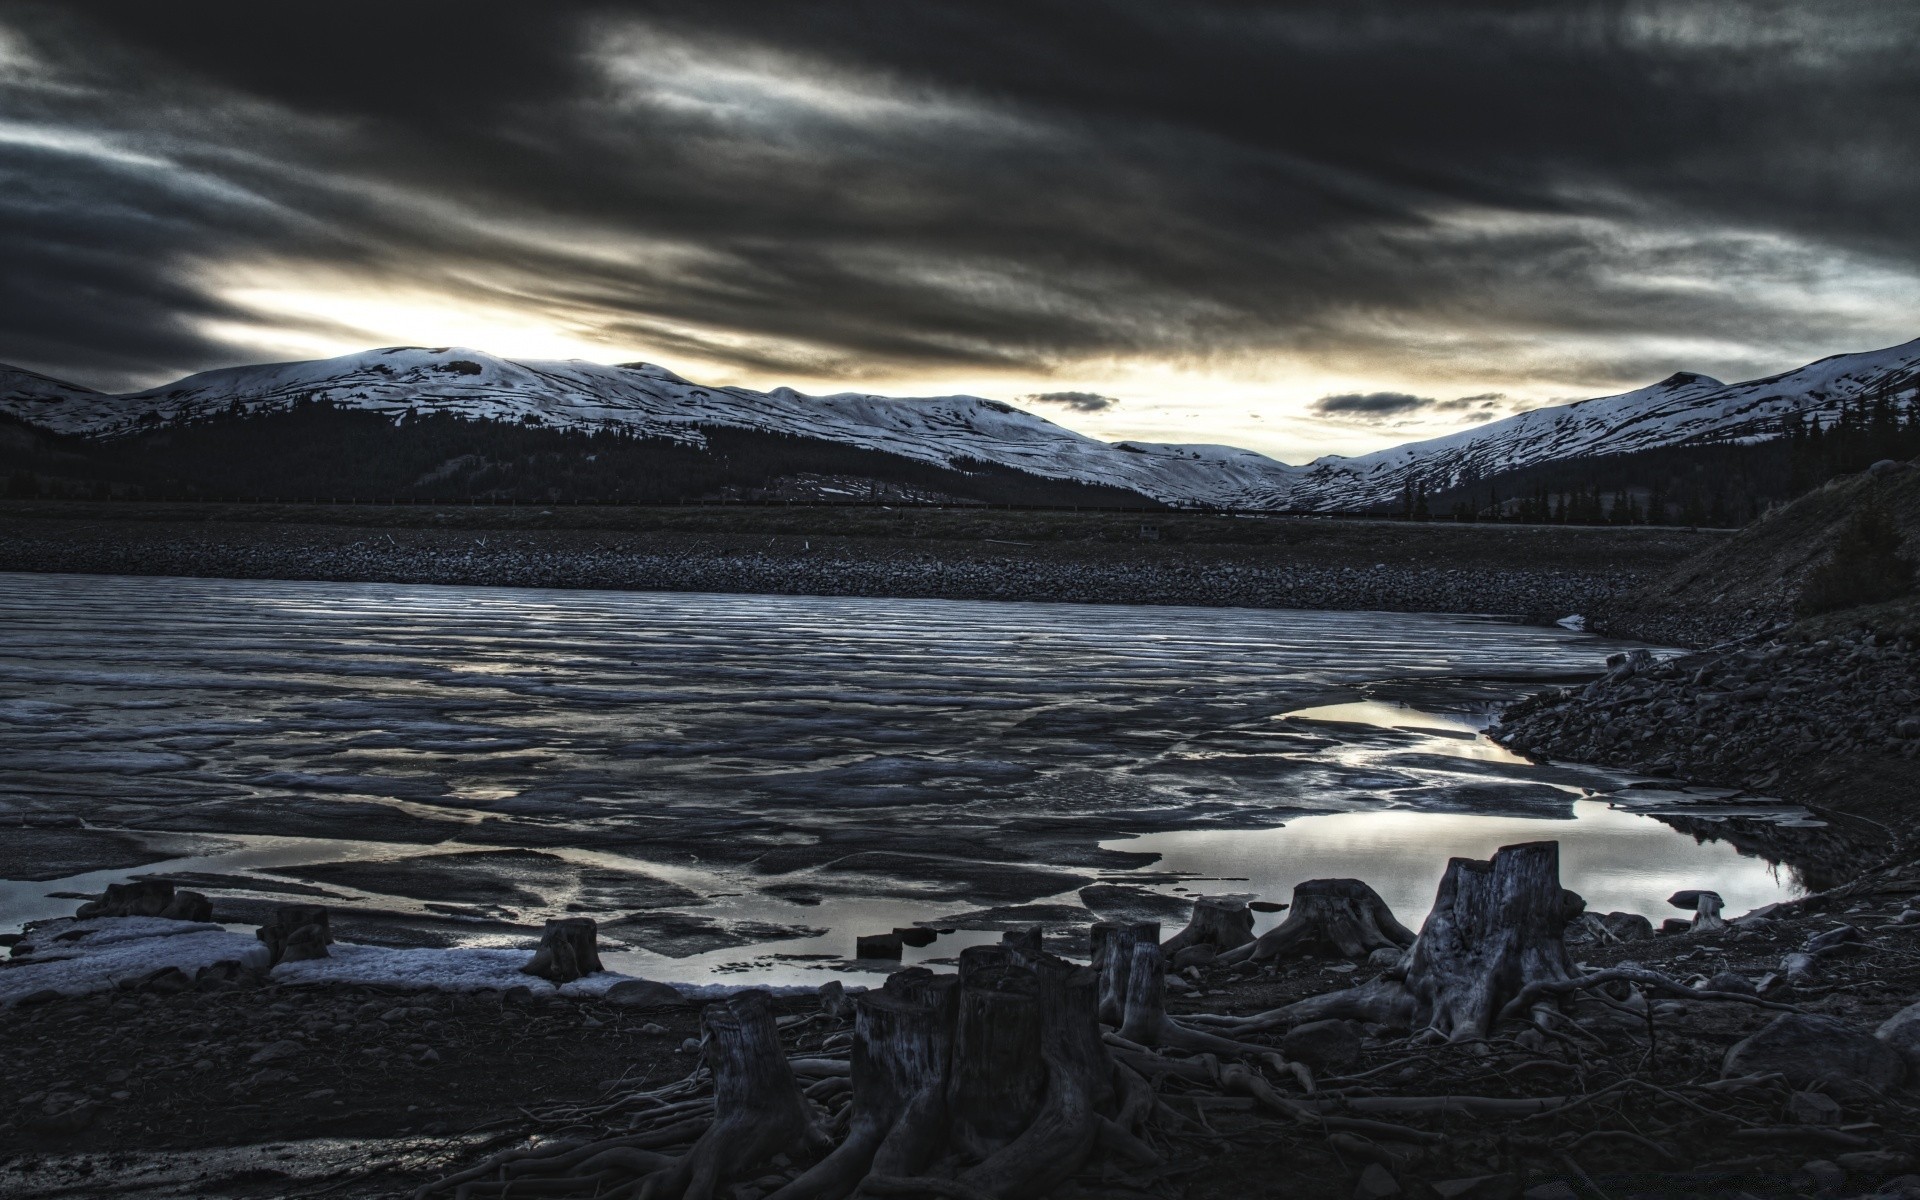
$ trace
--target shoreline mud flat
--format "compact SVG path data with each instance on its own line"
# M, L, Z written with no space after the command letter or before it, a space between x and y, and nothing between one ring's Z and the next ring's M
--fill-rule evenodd
M1518 1022L1490 1041L1409 1041L1402 1029L1355 1019L1262 1023L1255 1013L1370 994L1410 961L1399 949L1348 956L1328 943L1257 960L1198 948L1170 957L1164 1011L1182 1028L1215 1029L1206 1013L1239 1018L1245 1055L1109 1039L1115 1058L1146 1074L1165 1115L1149 1138L1160 1165L1096 1160L1052 1196L1173 1195L1209 1200L1258 1195L1519 1198L1604 1196L1909 1197L1920 1194L1910 1082L1920 1078L1903 1012L1920 988L1920 871L1880 870L1837 890L1729 920L1676 917L1669 932L1585 918L1566 927L1568 958L1590 985L1551 1023ZM163 970L88 997L45 998L2 1012L14 1100L0 1109L0 1195L165 1197L398 1196L495 1156L701 1126L702 1008L598 988L576 996L512 985L511 975L459 990L289 982L215 971L198 981ZM848 1000L832 988L771 998L782 1046L824 1121L847 1107ZM740 1185L733 1196L769 1196L808 1165L800 1159ZM112 927L106 918L46 926L42 936ZM667 1127L654 1093L687 1090ZM1604 984L1609 976L1674 985Z
M1543 527L1160 514L1059 514L751 509L579 510L181 505L16 505L0 506L0 570L19 571L705 592L1509 614L1537 621L1600 611L1724 534L1674 529Z

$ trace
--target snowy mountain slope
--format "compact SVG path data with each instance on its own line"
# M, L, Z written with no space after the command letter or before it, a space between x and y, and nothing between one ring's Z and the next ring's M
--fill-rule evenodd
M1890 389L1905 399L1920 389L1920 340L1883 350L1836 356L1769 378L1730 385L1686 372L1637 391L1524 413L1458 433L1351 458L1328 456L1300 468L1232 446L1100 442L1008 404L974 397L894 398L854 393L814 396L792 391L702 387L655 365L512 361L461 348L390 348L324 360L231 368L207 372L147 391L112 397L25 371L0 367L0 410L57 432L109 438L162 422L283 409L308 398L392 415L433 412L564 429L615 429L698 447L707 443L703 428L733 428L810 437L948 468L988 462L1050 479L1122 488L1174 505L1254 509L1352 510L1394 504L1409 481L1432 491L1547 462L1717 440L1761 440L1777 435L1782 417L1794 413L1832 419L1844 401Z
M86 388L62 382L29 370L0 365L0 411L57 431L76 430L97 422L110 412L116 398Z
M998 464L1048 478L1121 487L1173 504L1261 508L1284 507L1296 468L1250 451L1224 447L1099 442L1007 404L966 396L902 399L851 393L811 397L783 387L766 393L739 388L704 388L648 363L607 366L583 362L514 362L467 349L392 348L326 360L233 368L202 373L163 387L119 397L80 393L52 402L14 398L0 379L0 406L57 431L103 437L130 432L151 421L193 420L239 409L250 412L285 408L306 397L386 413L430 412L582 430L610 428L702 446L701 426L735 427L814 437L941 466L964 466L968 460Z
M1302 508L1352 508L1394 503L1408 482L1436 491L1510 470L1554 461L1710 441L1757 441L1779 436L1783 416L1816 416L1830 424L1844 402L1885 389L1909 398L1920 385L1920 339L1883 350L1833 356L1780 375L1729 385L1699 374L1679 373L1655 385L1618 395L1529 411L1462 432L1351 458L1328 456L1309 463L1294 492L1294 502Z

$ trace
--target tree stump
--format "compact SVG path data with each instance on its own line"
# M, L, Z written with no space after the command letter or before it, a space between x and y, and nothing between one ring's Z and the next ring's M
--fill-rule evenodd
M1399 922L1379 895L1364 882L1354 879L1307 880L1296 886L1287 920L1258 939L1225 952L1216 961L1225 965L1247 960L1258 962L1305 953L1315 948L1328 949L1351 960L1361 960L1379 948L1403 949L1415 942L1415 934Z
M257 931L257 938L267 946L269 953L269 968L283 961L302 961L329 957L325 946L331 944L327 909L317 906L289 905L275 908L270 920Z
M1036 957L1027 968L1034 979L1037 1014L1036 1043L1029 1051L1041 1064L1045 1088L1022 1130L999 1150L957 1177L962 1185L992 1196L1037 1195L1049 1192L1075 1174L1085 1162L1101 1132L1101 1110L1113 1107L1113 1066L1101 1037L1098 1016L1099 980L1092 971L1050 956ZM956 1069L967 1061L956 1041Z
M923 968L913 968L890 975L882 988L854 997L855 1024L851 1058L852 1110L846 1141L820 1162L775 1194L782 1200L836 1200L851 1194L868 1175L913 1176L925 1170L944 1149L948 1134L947 1095L951 1064L958 977L934 975Z
M1231 897L1202 896L1195 899L1191 917L1187 927L1161 945L1161 949L1169 957L1191 946L1210 946L1222 951L1231 950L1254 941L1252 912L1245 901Z
M1452 858L1408 962L1405 983L1414 1000L1412 1027L1452 1041L1484 1038L1503 1007L1530 983L1563 981L1573 975L1563 939L1565 927L1585 908L1579 896L1559 886L1557 841L1504 846L1488 861Z
M755 988L709 1005L702 1013L702 1054L714 1080L715 1119L687 1153L647 1179L641 1194L651 1197L682 1197L686 1200L713 1200L723 1183L761 1174L778 1154L802 1156L824 1150L829 1143L797 1083L780 1044L769 993Z
M1716 893L1709 890L1689 890L1678 892L1669 898L1669 904L1678 908L1695 910L1689 926L1690 932L1710 932L1724 929L1727 923L1722 916L1723 899Z
M1271 1047L1246 1044L1189 1027L1173 1020L1165 1011L1165 957L1159 946L1147 940L1134 945L1132 967L1129 973L1124 1016L1118 1031L1121 1038L1149 1047L1168 1047L1194 1052L1234 1056L1272 1053Z
M1049 1193L1082 1168L1097 1145L1148 1166L1162 1161L1136 1134L1157 1108L1150 1085L1110 1057L1098 1018L1101 975L1041 950L1032 930L962 952L959 976L937 976L921 967L894 973L882 987L848 999L855 1012L844 1142L768 1196L766 1200L842 1200L854 1194L1021 1200ZM826 1143L781 1052L767 994L748 991L704 1010L704 1046L714 1090L714 1119L684 1155L666 1159L655 1150L696 1134L679 1125L554 1151L512 1151L419 1190L417 1199L449 1191L466 1196L565 1195L644 1200L708 1200L728 1181L753 1177L752 1195L767 1187L756 1178L786 1156L801 1161ZM1160 955L1152 937L1134 946L1135 954Z
M109 884L101 898L81 905L75 916L80 919L103 917L161 917L176 898L172 883L156 880L136 880L127 883Z
M1144 942L1158 945L1160 928L1156 921L1130 924L1101 922L1092 927L1092 967L1099 974L1098 1009L1100 1022L1117 1028L1123 1022L1126 1009L1129 977L1134 960L1134 947Z
M1045 1085L1045 1067L1036 1054L1041 1023L1035 973L1016 965L1006 947L977 945L961 952L953 1069L948 1095L953 1143L973 1158L982 1160L1020 1134L1037 1110Z
M593 918L576 917L547 920L540 945L531 961L521 968L521 972L547 979L557 984L570 982L604 969L597 953L597 923Z

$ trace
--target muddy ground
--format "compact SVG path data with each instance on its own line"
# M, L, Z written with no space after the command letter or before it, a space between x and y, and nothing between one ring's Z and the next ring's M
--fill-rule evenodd
M1664 528L1549 527L1176 513L1028 512L929 509L484 507L162 504L0 501L0 570L721 592L1404 611L1497 612L1548 620L1608 606L1727 534Z
M496 1148L533 1139L618 1133L636 1111L622 1097L691 1072L697 1007L631 1009L596 1000L268 986L180 992L130 991L13 1009L0 1015L9 1057L7 1098L0 1108L0 1194L29 1196L376 1197L401 1195ZM1547 1115L1492 1118L1444 1111L1391 1117L1417 1140L1331 1134L1264 1111L1252 1099L1169 1081L1162 1096L1182 1121L1160 1134L1170 1165L1156 1172L1095 1167L1055 1196L1270 1197L1604 1197L1920 1195L1913 1157L1920 1149L1920 1088L1912 1083L1881 1095L1843 1085L1815 1085L1833 1101L1810 1102L1777 1076L1726 1089L1719 1084L1728 1047L1780 1014L1773 1007L1683 998L1655 1000L1650 1018L1587 999L1570 1008L1580 1026L1553 1040L1523 1030L1483 1045L1417 1046L1378 1027L1359 1028L1358 1057L1319 1068L1317 1093L1347 1097L1572 1096L1575 1102ZM1886 870L1842 890L1718 932L1674 934L1619 945L1574 944L1575 960L1600 969L1629 960L1693 984L1731 973L1765 990L1765 1002L1838 1018L1866 1032L1920 995L1920 921L1899 916L1920 886L1920 869ZM1367 980L1373 971L1338 960L1310 958L1272 967L1198 968L1192 991L1171 1000L1175 1013L1251 1012ZM1842 923L1861 931L1858 944L1820 956L1810 978L1782 981L1782 957ZM787 1040L808 1055L835 1054L843 1026L795 1021ZM816 1012L818 1000L801 994L777 1002L789 1017ZM1299 1080L1269 1074L1276 1087L1299 1097ZM1279 1032L1251 1039L1282 1045Z

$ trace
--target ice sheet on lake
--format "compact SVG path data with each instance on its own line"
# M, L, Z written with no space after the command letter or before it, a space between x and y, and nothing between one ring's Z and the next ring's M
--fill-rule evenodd
M255 937L210 924L135 917L56 921L35 927L29 938L32 953L0 963L0 1008L44 990L74 996L104 991L173 966L191 977L203 968L222 962L260 963L266 950ZM279 984L351 984L414 990L473 991L526 987L536 995L599 996L638 977L606 970L560 986L520 971L532 958L531 948L402 949L335 943L325 959L280 963L269 974Z
M737 968L744 941L837 962L857 937L935 915L1025 904L1070 905L1093 873L1145 866L1127 838L1272 830L1305 815L1413 812L1531 823L1541 836L1583 837L1571 809L1588 788L1611 793L1632 779L1581 765L1540 766L1509 755L1477 733L1491 711L1536 687L1596 672L1619 644L1568 630L1460 616L0 574L0 824L23 815L81 820L122 840L172 833L228 834L233 850L154 862L148 871L196 873L220 910L236 879L307 879L339 891L342 914L436 921L433 937L481 950L519 943L545 919L582 913L633 931L628 968L699 983ZM0 928L72 910L47 891L99 891L139 848L99 841L101 858L43 887L0 878ZM1731 867L1697 847L1703 887ZM463 863L485 878L452 879ZM367 920L356 939L381 940Z

